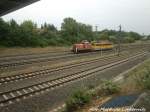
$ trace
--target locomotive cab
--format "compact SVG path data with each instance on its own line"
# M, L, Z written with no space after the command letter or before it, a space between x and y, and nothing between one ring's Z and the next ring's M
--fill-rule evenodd
M73 45L73 52L76 53L82 52L91 51L92 49L92 45L87 41L85 40L80 43L76 44Z

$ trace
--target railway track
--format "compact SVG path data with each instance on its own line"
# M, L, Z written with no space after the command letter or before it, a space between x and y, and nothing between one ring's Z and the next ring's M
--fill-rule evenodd
M65 51L63 52L53 52L41 53L37 54L39 53L33 54L29 54L15 55L1 56L0 57L0 63L6 62L10 62L22 60L28 59L43 58L49 57L52 56L57 56L67 54L73 54L73 53L69 51Z
M51 90L57 87L64 85L73 81L79 80L92 75L94 73L110 68L114 66L116 66L120 64L128 62L128 61L136 59L146 55L147 53L148 52L145 52L136 54L128 58L126 57L125 59L117 60L112 63L108 63L102 66L96 66L88 69L88 70L70 74L65 76L59 77L55 79L46 81L36 84L31 85L26 87L23 87L8 91L0 93L0 106L4 106L12 103L16 101L18 101L22 99L27 99L25 98L32 97L34 95L38 95L39 93L43 93L47 91Z
M95 62L100 62L110 59L112 59L117 56L113 55L110 55L110 56L103 57L99 57L95 59L91 59L91 60L85 62L85 61L73 63L71 64L61 66L53 68L41 70L33 72L18 74L10 76L2 77L0 79L0 85L5 84L9 82L13 82L16 81L14 82L21 80L27 79L35 77L47 75L51 73L53 73L59 71L65 70L71 68L79 66L83 66L88 64L97 63ZM126 55L128 55L127 53Z
M67 53L72 53L69 51L62 51L58 52L51 52L39 53L35 53L23 54L19 55L21 54L12 55L8 55L0 56L0 63L13 60L29 59L32 58L38 58L44 56L45 57L46 56L55 55ZM132 46L136 46L134 45L129 45Z
M86 61L82 61L74 63L64 65L51 68L47 69L40 70L32 72L17 74L9 76L1 77L0 80L0 85L5 84L9 82L13 82L16 81L14 82L18 81L28 79L35 77L43 76L52 74L53 73L60 71L62 71L73 68L74 67L82 66L84 67L85 65L92 66L91 64L96 63L102 63L106 61L106 60L111 62L111 58L112 59L116 58L114 57L119 58L113 54L114 55L111 55L103 57L97 57L97 58ZM120 57L121 59L121 56L129 55L129 53L125 53L121 55Z
M13 68L21 66L29 65L37 63L50 62L54 61L58 60L56 61L61 60L63 60L71 58L71 59L74 58L78 58L83 56L87 56L101 53L99 51L97 52L92 52L86 53L76 54L70 53L72 54L65 54L57 56L52 56L44 58L38 58L25 60L10 62L8 62L0 63L0 70L5 70L11 68ZM105 51L102 53L107 54L113 52L112 50L110 51Z
M16 68L22 66L28 65L35 64L43 62L49 62L51 61L65 59L75 57L89 55L93 54L97 54L100 52L93 52L81 54L74 54L71 52L70 52L64 51L66 52L57 53L53 52L55 53L48 53L40 54L36 54L20 55L19 57L19 55L15 57L14 56L0 57L0 70L3 71L1 70L6 70L10 68ZM126 47L127 46L123 46L122 50L130 50L136 48L136 49L142 46L140 45L133 45ZM111 52L109 51L102 51L105 53ZM150 45L145 45L146 47ZM110 51L113 52L115 51ZM143 46L144 48L144 45Z
M13 61L16 60L14 61L21 60L30 59L46 57L53 56L58 56L64 54L72 54L72 52L70 51L63 51L59 52L52 52L38 53L30 54L26 54L18 55L20 54L16 55L12 55L0 56L0 63L4 62L8 61L6 62L11 62L13 59ZM140 44L142 45L138 44L140 45L132 45L126 46L128 45L122 45L123 49L128 48L135 48L139 47L140 49L141 45L143 48L144 46L149 47L150 45L150 44L142 44L144 45ZM114 46L117 47L117 45Z

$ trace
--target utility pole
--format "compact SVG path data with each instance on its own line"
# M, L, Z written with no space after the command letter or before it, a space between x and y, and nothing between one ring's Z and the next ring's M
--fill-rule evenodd
M141 40L141 49L144 49L143 42L145 35L143 32L142 36L143 38Z
M120 36L122 28L122 27L123 26L119 25L119 30L118 43L118 56L120 56L121 48L121 34Z
M95 30L97 33L98 29L98 25L95 25Z
M98 25L95 25L95 32L97 38L98 35Z
M98 24L96 24L95 27L96 36L98 36ZM100 54L102 57L102 47L100 50Z
M97 37L98 35L98 24L95 25L95 31Z

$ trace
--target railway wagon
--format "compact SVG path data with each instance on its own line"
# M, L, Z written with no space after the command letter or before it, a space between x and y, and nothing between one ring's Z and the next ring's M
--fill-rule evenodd
M114 48L112 47L114 47L112 43L108 41L94 41L90 43L91 42L85 41L80 42L82 43L74 44L72 50L74 53L87 52L93 51L104 50L109 50Z

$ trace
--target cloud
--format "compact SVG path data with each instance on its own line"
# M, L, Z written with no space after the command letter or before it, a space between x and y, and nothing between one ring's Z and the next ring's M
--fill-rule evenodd
M117 29L119 24L123 25L124 30L128 31L132 30L141 33L145 32L143 33L149 34L150 24L149 19L150 21L150 6L149 8L150 1L148 0L40 0L42 1L33 4L24 8L9 14L3 17L6 20L14 19L18 21L20 24L23 20L27 20L29 19L34 21L35 22L40 25L41 24L45 22L51 23L59 27L65 17L72 17L76 19L77 21L93 25L93 26L97 24L99 25L99 29L109 28L112 29Z

